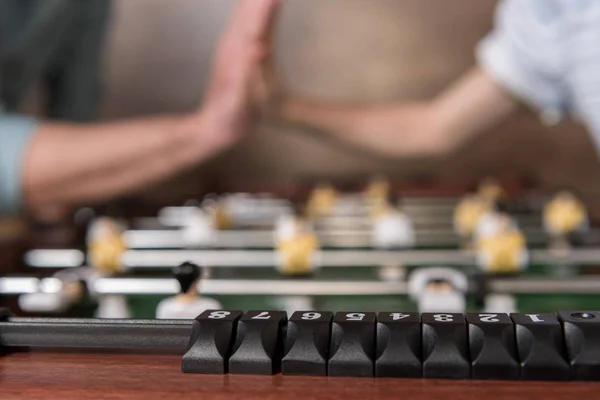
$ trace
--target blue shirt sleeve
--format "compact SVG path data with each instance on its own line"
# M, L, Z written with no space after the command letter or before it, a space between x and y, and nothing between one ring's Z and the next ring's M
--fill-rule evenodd
M37 126L36 120L20 116L3 114L0 114L0 216L18 212L22 203L22 168L26 150L36 130Z
M561 32L564 32L565 10L557 0L502 0L498 6L494 30L478 44L476 51L476 56L479 64L495 81L526 103L540 111L544 120L551 123L557 122L565 113L567 106L567 98L564 81L565 72Z

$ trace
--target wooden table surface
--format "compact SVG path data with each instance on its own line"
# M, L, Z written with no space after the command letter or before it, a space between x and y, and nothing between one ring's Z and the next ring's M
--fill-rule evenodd
M0 358L0 398L4 400L25 398L54 399L194 399L259 399L263 400L274 399L341 399L345 400L398 399L416 400L427 399L469 399L473 400L520 399L551 400L555 399L586 400L600 397L600 383L554 382L521 382L381 379L349 378L318 378L278 376L210 376L180 373L180 357L171 355L28 352L7 354Z

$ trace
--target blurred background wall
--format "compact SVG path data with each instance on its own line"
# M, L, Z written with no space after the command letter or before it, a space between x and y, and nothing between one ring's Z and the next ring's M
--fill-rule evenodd
M311 97L339 102L376 104L397 101L431 98L474 64L474 46L492 27L496 0L286 0L278 26L276 55L289 90ZM192 195L214 180L233 185L286 185L306 176L325 176L342 177L354 174L366 175L372 172L385 172L395 177L425 177L452 180L472 179L488 175L507 177L523 174L535 178L549 186L572 185L588 189L600 182L600 165L587 132L571 120L554 127L543 127L533 113L524 110L508 122L469 144L452 156L436 160L386 160L327 143L291 124L264 124L246 140L224 155L168 184L168 190L150 190L143 195L159 200L164 197ZM117 0L107 49L105 117L110 119L193 109L200 101L216 40L224 25L234 0Z

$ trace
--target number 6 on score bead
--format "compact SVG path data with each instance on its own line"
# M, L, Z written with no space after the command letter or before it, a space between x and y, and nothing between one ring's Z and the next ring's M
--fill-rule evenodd
M321 318L321 314L316 312L309 312L302 314L301 320L315 320Z

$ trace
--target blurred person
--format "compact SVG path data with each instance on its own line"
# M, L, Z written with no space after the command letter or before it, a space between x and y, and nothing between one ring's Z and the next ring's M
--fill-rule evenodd
M36 212L52 210L60 214L75 206L106 201L159 181L196 165L230 146L242 136L251 122L260 98L261 86L259 65L267 54L264 41L278 0L240 0L228 27L218 46L207 92L200 108L183 115L172 115L120 122L90 123L97 111L100 85L99 75L102 43L109 16L109 0L0 0L0 146L0 216L27 210ZM47 120L39 120L20 114L24 100L34 85L42 81L48 88Z
M396 157L427 157L444 155L457 149L466 142L507 118L524 103L538 110L546 123L556 123L567 113L576 114L589 128L596 143L600 146L600 33L600 0L502 0L498 5L494 29L476 47L477 65L436 97L428 101L410 102L369 107L326 103L286 94L281 88L274 65L269 66L271 81L269 90L278 114L288 120L317 129L319 134L383 156Z

